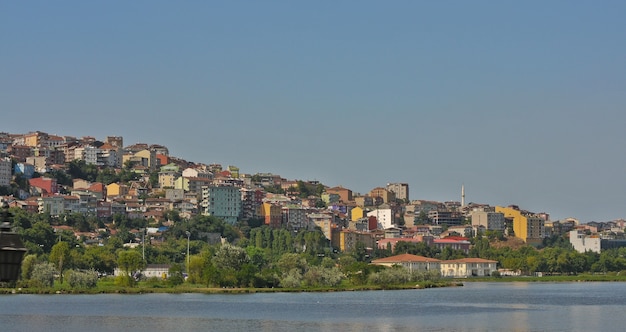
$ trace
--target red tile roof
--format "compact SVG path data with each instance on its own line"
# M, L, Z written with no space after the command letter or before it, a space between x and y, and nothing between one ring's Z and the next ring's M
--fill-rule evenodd
M441 260L436 259L427 257L409 254L402 254L394 256L373 260L372 263L394 263L415 262L441 262Z
M490 260L479 258L462 258L464 259L448 260L441 262L444 263L496 263L498 262L494 260Z

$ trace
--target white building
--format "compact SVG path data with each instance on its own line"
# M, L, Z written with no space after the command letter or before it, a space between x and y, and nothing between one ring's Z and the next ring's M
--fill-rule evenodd
M211 179L213 178L213 174L207 171L200 170L195 168L186 168L182 173L182 177L189 178L200 178Z
M372 216L377 218L378 229L385 229L389 228L394 227L394 224L393 213L391 209L377 209L367 213L367 216L370 217Z
M65 201L64 196L48 196L46 197L41 197L37 198L38 208L38 213L48 213L52 216L57 216L61 215L64 211L65 205Z
M397 265L402 266L412 272L423 272L434 271L440 274L440 269L442 261L437 259L420 256L409 254L403 254L394 256L378 259L372 261L371 264L376 265L380 265L390 267Z
M583 232L579 230L573 230L569 232L569 238L570 242L575 250L581 253L588 251L599 253L601 252L601 238L597 235L587 235Z
M441 261L441 275L444 277L463 278L470 277L476 277L491 276L492 271L497 271L497 261L489 260L478 258L465 258L463 259Z
M505 229L505 219L504 214L500 212L478 211L472 211L470 214L472 226L484 226L487 230L504 231Z

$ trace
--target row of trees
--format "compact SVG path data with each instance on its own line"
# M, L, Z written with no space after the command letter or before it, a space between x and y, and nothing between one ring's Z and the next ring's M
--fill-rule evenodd
M472 245L469 254L448 248L440 249L421 243L399 242L394 248L368 250L361 242L351 252L339 253L333 249L320 230L295 232L284 229L273 229L255 224L231 225L217 218L205 216L183 219L173 211L165 213L176 223L162 237L150 239L133 250L123 245L142 238L130 230L155 225L144 219L131 219L116 215L106 226L115 232L102 231L99 245L85 245L85 239L77 239L71 231L54 231L50 224L64 224L79 230L91 230L104 225L103 221L93 217L72 214L54 218L45 214L30 214L13 207L14 225L21 235L30 254L24 261L23 281L36 280L35 284L46 284L43 277L52 265L61 281L65 281L64 272L71 271L73 283L80 279L86 285L87 276L77 273L88 271L111 274L117 266L131 276L148 264L173 264L175 270L174 277L181 281L183 271L188 272L189 282L219 287L298 287L335 286L343 281L355 284L378 283L385 279L380 268L367 264L373 259L403 253L408 253L445 260L466 257L479 257L498 261L500 267L531 274L535 272L570 274L586 272L606 272L626 270L626 248L606 250L601 253L577 253L565 238L557 237L547 240L548 246L541 249L525 246L515 250L507 247L497 248L491 245L489 237L479 236L471 239ZM434 276L414 276L412 278L430 278ZM190 257L186 257L188 244ZM500 237L491 233L493 239ZM187 243L187 231L190 235Z
M472 246L468 254L447 248L442 250L428 246L423 243L413 243L401 242L396 245L395 254L408 253L446 260L467 257L476 257L498 261L500 268L509 269L531 275L537 272L552 274L576 274L586 272L602 273L615 272L626 270L626 248L620 248L604 250L600 253L590 252L580 253L573 249L567 240L562 237L558 236L548 241L553 245L538 249L529 245L516 249L508 247L494 248L487 237L479 236L471 239ZM388 250L383 255L390 254Z

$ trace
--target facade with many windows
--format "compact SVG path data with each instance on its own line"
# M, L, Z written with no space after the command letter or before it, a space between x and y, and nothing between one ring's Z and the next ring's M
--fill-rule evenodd
M12 162L10 158L3 158L5 159L0 159L0 186L10 186L11 181L12 177Z
M396 199L400 199L405 201L408 202L409 200L409 187L407 183L388 183L386 189L389 191L394 193Z
M480 211L473 211L470 213L472 224L472 226L483 226L488 230L501 231L505 231L505 221L504 214L500 212Z
M202 188L202 201L201 205L203 214L219 218L229 223L233 224L237 222L241 216L242 203L239 188L230 186L207 186Z
M497 271L497 261L489 260L478 258L465 258L463 259L441 261L441 273L442 277L464 278L469 277L480 277L491 276L491 272Z
M512 219L513 223L513 229L515 237L519 238L532 245L540 245L545 237L545 219L538 215L519 210L513 207L496 207L496 212L502 212L506 218Z

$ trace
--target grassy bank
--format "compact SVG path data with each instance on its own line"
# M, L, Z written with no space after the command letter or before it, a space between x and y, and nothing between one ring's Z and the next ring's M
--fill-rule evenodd
M172 286L164 282L140 282L132 287L126 287L115 285L113 279L101 279L95 288L72 288L67 285L56 284L50 288L0 288L0 294L134 294L167 293L176 294L189 293L212 294L239 294L285 292L329 292L352 291L391 290L434 288L462 286L465 282L626 282L626 275L608 274L604 275L586 274L578 275L558 275L537 277L533 276L469 278L459 279L443 279L439 281L429 281L398 285L356 285L344 284L337 287L268 288L216 288L184 283L180 285Z
M56 285L50 288L0 288L0 294L134 294L167 293L176 294L189 293L212 294L236 294L259 293L286 292L329 292L352 291L385 290L415 289L436 288L441 287L462 286L462 283L449 280L420 282L400 285L343 285L336 287L311 287L289 288L217 288L207 287L203 285L184 284L172 286L165 283L141 282L132 287L126 287L118 286L111 280L104 279L99 282L95 288L72 288L67 285Z

